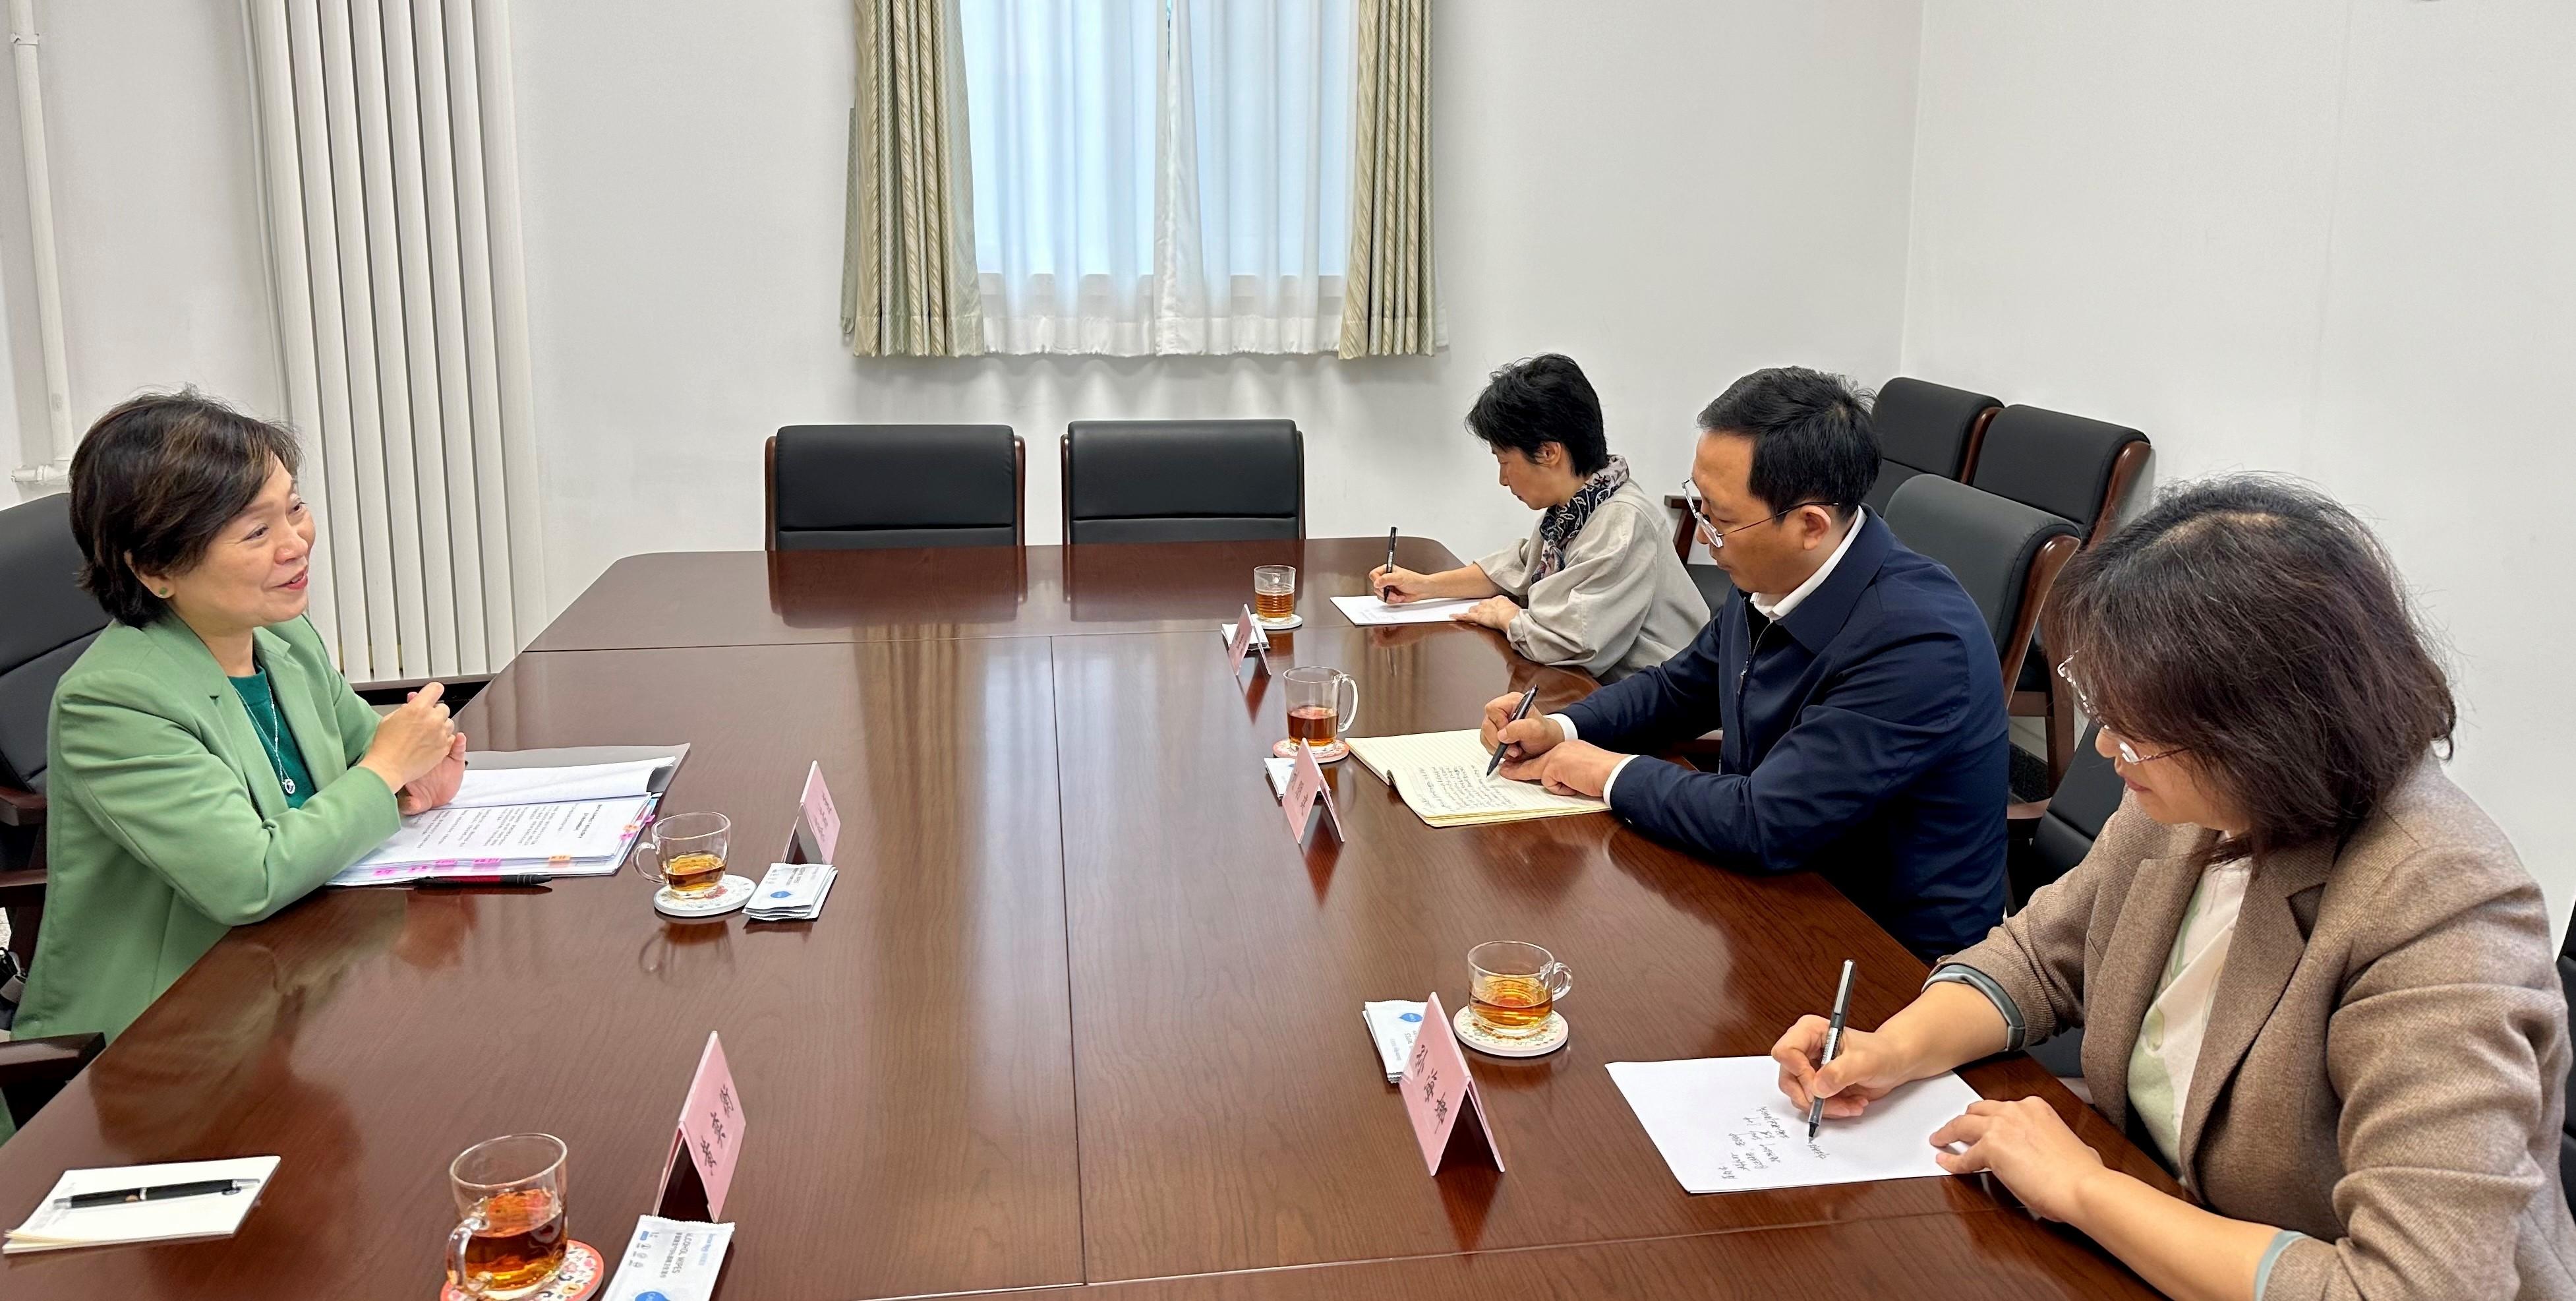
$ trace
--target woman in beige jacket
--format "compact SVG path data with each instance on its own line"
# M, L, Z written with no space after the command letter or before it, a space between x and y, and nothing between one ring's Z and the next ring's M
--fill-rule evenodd
M2319 493L2280 481L2244 476L2184 488L2066 570L2044 634L2129 790L2087 858L1974 947L1943 961L1916 1001L1872 1032L1847 1032L1836 1060L1818 1069L1825 1022L1804 1017L1775 1046L1784 1092L1801 1107L1822 1094L1827 1117L1852 1116L1894 1087L2082 1025L2084 1073L2095 1105L2163 1160L2195 1200L2185 1202L2111 1170L2039 1099L1979 1102L1932 1137L1945 1169L1994 1172L2032 1211L2079 1227L2164 1292L2185 1298L2576 1298L2576 1233L2559 1180L2558 1153L2570 1062L2567 1013L2542 896L2499 829L2441 770L2456 707L2382 552L2358 519Z

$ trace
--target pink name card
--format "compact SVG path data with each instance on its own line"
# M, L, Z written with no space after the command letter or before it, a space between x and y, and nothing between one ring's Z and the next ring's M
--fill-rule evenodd
M1259 663L1263 671L1267 671L1267 639L1247 604L1242 607L1239 620L1233 625L1228 642L1229 672L1239 675L1248 651L1256 646L1262 648Z
M1319 799L1325 813L1321 821L1329 824L1336 840L1346 840L1327 778L1311 747L1302 744L1295 747L1294 768L1280 800L1290 833L1301 847L1306 844L1315 820L1311 816Z
M1428 1172L1436 1176L1453 1150L1464 1160L1481 1149L1499 1173L1505 1167L1449 1017L1435 992L1427 998L1423 1018L1399 1086Z
M828 864L833 862L840 822L819 766L819 761L810 766L800 798L801 811L798 829L798 845L806 862Z
M745 1126L741 1103L717 1034L711 1032L701 1055L666 1163L656 1213L666 1218L704 1222L719 1220Z

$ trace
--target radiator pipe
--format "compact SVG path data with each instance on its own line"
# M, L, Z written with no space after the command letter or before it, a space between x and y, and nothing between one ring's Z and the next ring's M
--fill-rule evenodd
M13 472L12 479L23 484L58 485L66 479L77 439L70 417L67 355L63 332L61 293L39 68L40 36L36 29L34 0L10 0L10 39L13 50L24 169L29 211L30 236L44 374L46 414L56 459L49 465L33 465Z

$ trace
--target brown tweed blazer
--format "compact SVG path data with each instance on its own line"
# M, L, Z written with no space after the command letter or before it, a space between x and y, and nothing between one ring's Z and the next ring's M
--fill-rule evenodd
M2306 1233L2275 1262L2264 1298L2576 1298L2576 1230L2561 1188L2558 1158L2570 1062L2568 1018L2543 897L2500 830L2429 756L2345 844L2281 852L2255 864L2180 1123L2178 1178L2215 1213ZM2125 801L2082 863L1954 960L1987 974L2019 1005L2032 1043L2075 1025L2087 1027L2081 1062L2096 1105L2115 1125L2128 1122L2128 1060L2199 876L2192 857L2215 833L2161 826Z

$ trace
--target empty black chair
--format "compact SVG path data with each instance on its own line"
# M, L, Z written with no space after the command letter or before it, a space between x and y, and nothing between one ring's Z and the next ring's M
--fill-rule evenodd
M998 425L797 425L783 427L768 442L765 458L766 550L781 551L996 545L1019 545L1023 539L1024 447L1010 427Z
M1897 489L1916 475L1928 474L1947 479L1964 479L1979 457L1982 437L2001 404L1994 397L1900 376L1887 382L1879 391L1871 413L1882 453L1879 477L1863 501L1871 510L1883 514Z
M2015 405L1994 414L1966 483L2071 520L2082 530L2087 546L2116 528L2119 502L2144 470L2152 445L2136 429L2035 407Z
M2571 1033L2576 1035L2576 922L2571 922L2557 965L2559 974L2571 1008ZM2561 1163L2563 1194L2571 1198L2571 1206L2576 1206L2576 1116L2571 1116L2564 1124L2562 1132Z
M1064 541L1072 543L1296 539L1304 537L1302 435L1292 420L1086 421L1070 423L1063 445Z
M2019 672L2043 603L2059 572L2078 548L2076 527L2064 518L1945 479L1919 474L1899 489L1890 503L1885 520L1908 547L1945 565L1984 612L1998 652L2003 685L2009 691Z

